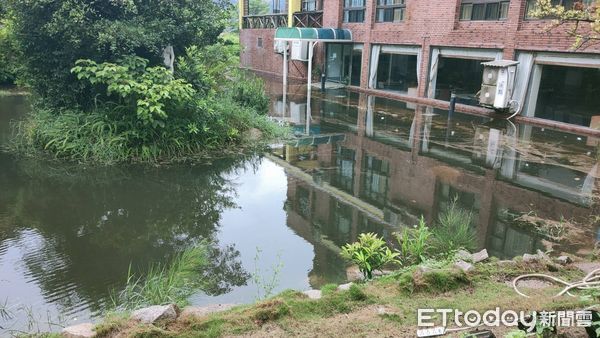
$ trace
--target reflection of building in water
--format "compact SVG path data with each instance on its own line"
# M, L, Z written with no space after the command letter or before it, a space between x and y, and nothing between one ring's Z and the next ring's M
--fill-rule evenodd
M279 155L288 162L310 174L306 182L290 178L288 196L297 217L290 216L288 225L312 242L325 238L331 243L315 245L327 248L332 243L336 247L355 240L358 233L366 231L390 232L401 226L414 225L422 214L430 225L435 222L439 214L455 199L460 207L471 211L480 247L486 247L496 257L510 257L543 248L548 240L532 227L515 221L518 216L534 211L539 219L582 221L590 216L590 196L598 192L597 167L591 157L581 154L579 166L563 163L561 158L540 158L541 147L548 143L533 139L531 128L460 115L449 118L427 108L410 109L399 103L375 102L362 96L357 101L325 104L320 121L324 139L312 137L306 145L290 145L280 150ZM581 239L580 246L590 248L594 240L590 233L589 240ZM368 218L354 206L360 205L374 217ZM340 198L350 203L338 202L339 196L352 196ZM329 254L314 260L330 259ZM349 126L349 118L354 118L354 124ZM552 139L558 135L549 132ZM553 149L559 154L562 150Z

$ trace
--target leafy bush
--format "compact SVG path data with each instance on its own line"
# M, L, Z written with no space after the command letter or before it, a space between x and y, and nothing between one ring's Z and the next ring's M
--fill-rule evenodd
M148 61L137 57L129 57L118 63L99 63L89 60L78 61L73 71L81 81L89 83L96 99L95 105L87 111L76 109L62 109L38 105L32 115L18 126L18 137L13 147L17 151L28 153L40 148L56 157L83 162L110 164L122 162L168 162L186 160L209 151L240 144L248 130L254 128L261 131L263 137L267 139L281 135L282 130L264 116L259 116L254 108L242 106L222 92L209 90L210 95L198 93L193 86L182 79L177 79L165 67L148 67Z
M11 34L11 22L7 20L0 18L0 60L2 60L0 63L0 85L10 85L15 84L19 70L18 61L19 57L14 38Z
M432 237L432 233L426 225L425 222L424 217L422 216L417 227L413 229L404 229L401 235L396 234L396 238L400 246L400 250L402 255L401 261L406 265L418 264L425 260L431 248L430 239Z
M358 265L359 269L363 274L365 278L369 280L373 278L372 272L379 269L388 263L397 262L398 253L393 252L386 244L384 240L373 233L364 233L359 235L358 243L347 244L342 247L342 256Z
M260 114L266 114L269 109L269 98L265 93L264 82L253 75L245 72L240 72L233 84L230 90L232 99L244 107L252 108Z
M458 200L454 199L449 205L446 210L441 213L438 218L438 225L433 229L433 233L435 240L435 250L441 253L448 253L462 248L471 251L476 250L476 236L474 231L471 226L472 218L473 217L471 212L463 209L458 206Z

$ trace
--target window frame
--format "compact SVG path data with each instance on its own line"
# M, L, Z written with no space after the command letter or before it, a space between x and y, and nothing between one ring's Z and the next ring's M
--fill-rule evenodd
M320 7L320 0L301 0L301 12L312 12L321 10ZM308 4L314 4L314 9L308 9Z
M461 0L459 10L458 20L463 22L472 21L507 21L510 4L510 0ZM470 14L470 18L464 18L464 12L466 7L471 7L469 14ZM489 8L493 6L498 6L494 13L490 13ZM477 7L479 11L473 11ZM480 13L481 15L476 16L476 13Z
M406 15L406 0L399 0L402 2L399 4L383 5L379 2L385 2L385 0L376 0L376 6L375 21L378 23L399 23L404 22ZM401 9L401 17L399 21L392 20L388 21L385 20L385 14L386 10L392 10L392 13L394 13L396 9ZM380 10L384 12L383 16L384 18L383 20L380 20L380 14L379 16Z
M346 23L364 23L365 19L366 9L366 0L344 0L343 3L343 22ZM354 20L350 21L350 13L362 13L362 20ZM362 6L354 6L353 3L355 1L362 1ZM347 4L351 4L348 7Z

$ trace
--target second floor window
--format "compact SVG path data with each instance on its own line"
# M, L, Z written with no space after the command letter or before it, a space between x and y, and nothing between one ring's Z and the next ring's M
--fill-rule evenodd
M376 18L377 22L400 22L404 20L405 12L406 7L405 0L377 0L377 11Z
M301 8L303 12L315 11L319 10L317 0L302 0L302 6Z
M508 16L508 12L510 1L486 0L461 0L460 20L464 21L475 20L488 20L492 21L497 20L505 20Z
M344 0L344 22L351 23L359 23L364 22L365 14L365 0Z
M592 6L595 0L551 0L551 4L554 6L563 6L566 10L570 10L574 8L575 3L580 3L585 6ZM526 7L526 18L531 19L535 18L530 14L535 10L537 9L537 0L527 0Z

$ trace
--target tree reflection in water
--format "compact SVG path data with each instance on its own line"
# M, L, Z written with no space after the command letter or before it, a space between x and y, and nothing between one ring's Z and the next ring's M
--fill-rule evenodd
M46 302L56 303L67 313L75 313L88 307L94 314L102 311L109 302L109 289L123 287L130 263L135 271L143 272L153 263L170 261L174 254L205 240L211 244L209 268L202 273L210 282L206 293L213 296L229 292L233 287L245 285L249 277L239 259L240 254L233 245L219 246L216 236L223 210L235 208L236 184L230 179L238 171L257 164L258 158L240 158L220 160L209 165L193 166L176 166L158 169L141 168L133 166L128 168L93 168L84 170L30 161L17 161L0 153L0 248L18 247L23 253L22 261L28 278L38 284Z

